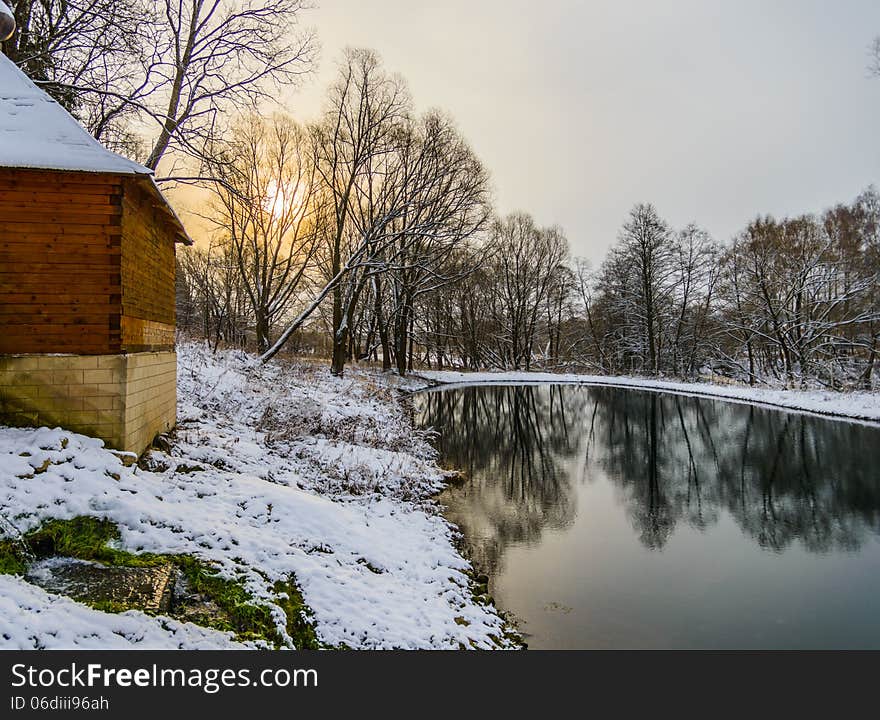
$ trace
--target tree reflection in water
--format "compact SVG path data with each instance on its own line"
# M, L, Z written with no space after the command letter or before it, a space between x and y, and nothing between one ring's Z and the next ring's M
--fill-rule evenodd
M780 552L796 541L812 553L858 549L867 536L880 530L880 428L776 411L748 405L614 388L565 386L489 386L430 392L416 397L421 424L439 430L438 448L447 463L466 472L468 482L443 494L451 519L462 527L478 565L496 572L507 544L536 542L545 529L563 529L573 522L577 511L576 484L602 473L614 483L620 503L645 547L662 549L681 524L700 530L713 526L726 511L746 535L765 549Z
M448 507L448 516L461 527L477 565L491 572L496 570L505 546L510 543L536 541L545 528L561 529L573 522L576 512L573 478L569 465L581 446L581 428L588 398L561 386L548 386L539 391L529 386L505 386L425 393L417 397L421 425L439 430L438 449L448 464L465 473L467 482L446 492L442 500Z

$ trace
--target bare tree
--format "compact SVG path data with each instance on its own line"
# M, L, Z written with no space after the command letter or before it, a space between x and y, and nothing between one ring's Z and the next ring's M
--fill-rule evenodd
M624 306L623 311L625 323L631 330L624 337L632 343L627 350L638 360L643 370L655 375L660 367L664 325L675 267L670 228L651 204L639 204L634 207L620 233L618 244L612 251L606 272L615 275L617 288L614 294Z
M580 304L578 311L582 310L586 323L585 333L580 342L576 342L575 348L582 343L589 346L595 355L597 365L603 372L612 372L613 366L608 355L610 340L604 321L606 317L601 308L601 295L597 299L595 277L589 262L582 258L576 258L574 270L576 286L576 294Z
M838 206L826 212L821 223L813 215L786 219L758 218L740 235L726 255L718 320L722 338L734 341L733 346L722 342L719 351L735 366L744 342L748 361L749 380L754 383L758 370L790 386L815 381L834 387L871 376L878 310L874 297L878 270L871 260L869 249L873 223L861 200L852 206Z
M760 339L759 329L753 322L755 310L749 289L747 265L746 240L738 235L724 252L720 261L720 274L719 291L716 296L716 309L723 319L719 323L714 337L713 349L715 369L721 369L720 364L734 367L746 376L750 385L755 385L758 379L757 367L758 361L756 346ZM747 364L743 365L743 356Z
M136 107L125 98L136 94L143 75L144 53L152 41L152 9L150 0L7 0L16 20L16 32L3 46L4 52L32 79L81 120L86 127L109 145L130 153L137 152L138 140L123 123ZM113 95L119 99L107 105Z
M449 119L433 111L406 129L398 149L397 178L387 178L401 186L402 211L389 214L395 216L385 232L392 239L383 256L376 256L376 267L389 271L392 295L391 312L393 319L394 354L398 371L401 375L412 367L413 331L418 303L424 297L460 276L462 268L449 264L449 259L465 242L484 229L490 216L488 174ZM379 211L388 214L392 209L388 207ZM372 198L363 197L368 204Z
M409 94L402 79L388 74L376 54L367 50L348 49L345 54L337 80L331 88L327 110L321 124L314 128L315 165L332 207L332 217L321 256L326 283L317 300L332 292L333 312L333 353L331 369L334 374L342 374L345 363L351 326L351 312L363 288L363 274L359 272L376 251L390 217L375 217L356 225L356 210L362 192L392 194L395 189L390 183L375 189L373 180L394 151L400 124L408 116L411 106ZM359 183L368 185L366 190L359 189Z
M159 6L155 55L146 67L146 79L140 92L128 101L136 103L161 127L144 164L155 170L170 147L201 159L203 147L213 139L218 114L230 107L242 107L269 98L271 86L290 82L309 69L315 45L312 33L296 33L299 15L305 6L303 0L155 0Z
M216 136L218 116L232 107L246 107L271 96L272 87L289 83L308 70L316 46L311 32L297 32L299 17L306 6L303 0L10 0L19 28L3 49L32 78L78 116L95 137L140 158L154 171L170 149L201 161L205 150ZM138 135L144 132L153 137L148 151L141 153Z
M668 340L666 345L671 356L671 369L674 375L691 376L695 374L704 351L708 322L718 278L718 248L708 233L694 224L690 224L674 236L673 259L673 274L671 278L673 313L668 331Z
M251 304L244 286L235 254L235 247L228 237L221 236L209 244L207 248L189 247L179 253L177 273L178 296L177 303L178 317L177 324L182 331L199 335L207 339L216 351L221 342L242 347L246 345L254 323Z
M530 216L520 213L495 222L491 231L494 241L498 244L493 271L499 280L492 288L490 311L497 320L496 343L499 355L510 368L530 370L536 347L537 331L543 305L558 268L568 260L568 244L560 228L538 228Z
M270 121L250 115L235 126L231 138L212 145L207 164L208 172L220 181L210 185L215 194L214 211L205 217L224 233L228 233L233 257L252 309L258 348L261 352L269 348L271 328L278 319L284 316L302 291L316 245L320 199L309 137L303 128L286 116L276 115Z

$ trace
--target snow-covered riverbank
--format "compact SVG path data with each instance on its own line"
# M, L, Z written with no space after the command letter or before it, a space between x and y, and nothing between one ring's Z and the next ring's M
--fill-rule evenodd
M845 419L880 422L880 393L784 390L779 390L731 385L716 385L705 383L690 383L660 380L653 378L621 377L531 372L486 372L420 371L417 376L423 379L422 387L437 385L459 386L491 384L520 384L543 383L582 384L622 387L698 396L720 398L731 401L757 404Z
M274 608L282 635L285 622L272 585L293 575L311 609L318 638L325 645L359 648L489 648L504 645L505 623L492 606L474 600L468 564L455 549L453 531L430 499L443 482L426 437L416 432L395 394L395 386L416 387L412 383L355 369L343 379L332 378L323 366L273 364L262 367L249 355L231 352L213 355L199 344L179 347L179 428L169 453L153 452L151 470L126 467L98 441L59 429L0 429L0 501L3 535L22 534L49 520L87 515L116 522L121 532L121 546L129 551L192 555L215 564L224 576L238 580L258 600ZM17 576L0 576L0 648L206 647L235 646L231 635L133 611L113 616L49 594Z

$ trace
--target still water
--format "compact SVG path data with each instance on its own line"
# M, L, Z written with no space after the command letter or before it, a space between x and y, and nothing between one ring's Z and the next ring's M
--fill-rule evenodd
M466 481L442 493L447 517L461 528L475 564L492 577L490 589L500 607L513 613L531 648L880 648L880 427L828 420L741 404L623 389L543 385L471 387L427 392L414 397L420 424L439 431L436 444L446 465L465 471Z

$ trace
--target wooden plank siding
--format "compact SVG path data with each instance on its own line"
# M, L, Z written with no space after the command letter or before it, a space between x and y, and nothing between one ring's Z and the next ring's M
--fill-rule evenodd
M176 230L170 225L167 212L157 205L156 199L138 180L129 180L125 182L123 198L121 270L122 282L122 349L126 352L156 351L173 349L175 324L175 243Z
M120 317L122 308L121 265L123 182L119 176L98 174L0 168L0 354L57 353L88 355L120 353L122 338Z
M173 349L175 318L175 241L179 234L143 178L96 174L0 168L0 355L38 353L105 354Z

